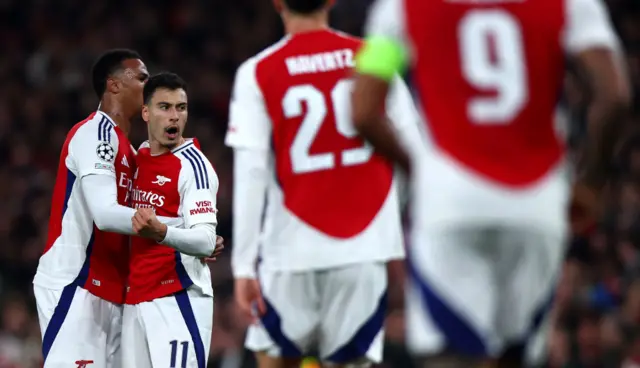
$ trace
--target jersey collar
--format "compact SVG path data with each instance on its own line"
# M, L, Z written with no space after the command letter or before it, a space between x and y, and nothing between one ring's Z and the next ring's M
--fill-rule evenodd
M115 127L117 127L117 126L111 118L107 114L102 111L98 110L97 113L102 115L109 123Z
M174 154L186 148L191 146L194 142L193 139L191 139L187 138L183 144L173 149L171 152Z

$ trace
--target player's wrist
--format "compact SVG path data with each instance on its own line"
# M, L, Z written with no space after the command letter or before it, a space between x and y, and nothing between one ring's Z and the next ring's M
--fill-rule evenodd
M159 243L163 242L166 238L168 233L168 226L165 224L160 223L160 225L155 233L154 238L155 241Z

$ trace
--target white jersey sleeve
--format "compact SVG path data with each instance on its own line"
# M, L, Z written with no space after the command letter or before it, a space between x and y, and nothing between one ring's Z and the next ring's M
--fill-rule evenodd
M186 229L167 227L167 232L161 244L169 246L175 249L181 253L197 257L206 257L211 256L215 249L216 239L216 230L215 225L206 223L196 225L192 228Z
M66 165L79 179L88 175L107 175L113 177L115 187L115 168L114 163L119 144L117 135L114 129L114 124L105 117L101 119L95 118L81 126L69 142L69 153L66 159Z
M229 111L229 119L228 129L225 141L226 145L235 148L246 148L269 149L272 126L271 121L266 108L263 96L256 79L256 61L253 59L249 59L240 66L236 74Z
M262 149L234 149L234 180L233 203L233 232L234 246L232 250L232 271L235 278L256 278L256 265L259 254L259 245L262 227L262 216L266 199L269 175L273 175L269 165L270 155Z
M424 125L415 104L411 94L404 80L397 75L390 85L386 101L386 108L387 114L397 132L397 135L404 147L408 148L410 153L420 148L424 143L423 131L419 128ZM403 207L408 203L409 197L409 179L399 170L396 171L396 179L401 207Z
M206 224L217 225L217 202L216 198L218 189L218 178L209 160L198 150L194 148L186 151L182 163L182 168L179 175L178 188L181 198L179 213L184 220L185 226L188 229L198 224Z
M185 229L168 227L165 238L161 243L172 247L182 253L198 257L208 257L215 251L217 218L216 199L218 188L218 178L208 159L198 149L192 148L183 151L182 168L179 175L178 188L181 199L180 203L179 214L184 221Z
M405 82L400 76L396 76L390 85L388 95L386 101L386 107L387 115L393 123L397 130L401 131L408 129L412 130L416 129L421 120L410 92Z
M620 43L612 26L605 4L600 0L566 0L567 25L565 30L564 41L565 48L570 54L575 54L591 48L605 48L617 51L620 47Z

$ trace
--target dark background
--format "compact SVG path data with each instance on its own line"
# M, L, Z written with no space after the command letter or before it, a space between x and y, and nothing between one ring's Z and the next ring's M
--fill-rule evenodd
M152 73L164 70L176 71L189 82L190 114L187 136L197 136L220 177L219 203L219 232L232 246L231 230L232 153L223 145L231 85L236 66L282 36L282 27L268 0L103 1L99 0L0 0L0 368L28 368L40 366L40 337L31 282L45 241L50 200L60 149L68 129L96 109L97 99L91 89L89 76L91 64L99 54L109 48L128 47L139 51ZM551 339L551 367L640 367L640 133L637 114L628 116L627 131L619 145L617 176L605 193L606 213L592 233L572 239L563 277L558 288ZM212 267L216 295L211 366L229 368L252 365L250 359L243 359L242 343L247 322L237 312L232 297L232 283L228 253ZM609 0L608 4L628 54L627 59L636 91L640 84L640 2L636 0ZM385 367L409 367L403 348L402 289L394 286L390 300L391 308L387 321L387 347ZM573 148L580 147L584 129L584 109L588 96L578 78L568 73L565 103ZM332 14L332 25L341 30L359 35L370 0L339 0ZM392 264L390 282L401 286L403 272L401 264ZM136 147L147 135L141 122L135 127L131 140Z

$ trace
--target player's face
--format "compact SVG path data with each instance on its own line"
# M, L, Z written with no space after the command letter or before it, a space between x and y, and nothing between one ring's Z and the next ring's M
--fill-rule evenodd
M143 104L143 89L144 85L149 78L149 74L145 65L140 59L128 59L123 62L124 70L119 74L119 78L122 85L123 101L126 105L126 109L131 112L132 115L138 115Z
M187 97L186 93L183 89L171 90L160 88L155 91L148 105L144 105L142 109L142 117L148 124L150 139L157 141L163 146L171 149L182 142L182 135L188 118L187 103Z

